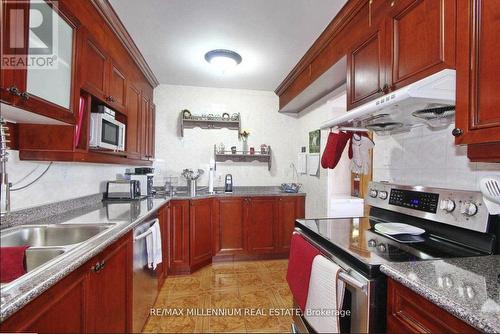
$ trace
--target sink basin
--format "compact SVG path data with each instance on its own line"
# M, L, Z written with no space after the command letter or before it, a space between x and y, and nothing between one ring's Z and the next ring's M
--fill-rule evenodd
M0 232L0 243L3 247L14 246L21 246L26 245L32 247L39 247L62 246L76 244L85 241L109 228L112 225L99 225L77 224L70 224L66 225L25 225L13 228Z
M33 270L43 264L62 254L66 251L64 248L50 247L52 248L46 247L48 248L30 248L26 250L26 271L29 272Z

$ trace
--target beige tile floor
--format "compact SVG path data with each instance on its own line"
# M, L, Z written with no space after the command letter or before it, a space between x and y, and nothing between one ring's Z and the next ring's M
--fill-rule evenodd
M157 315L151 315L144 329L144 333L164 333L168 332L183 333L191 333L236 332L240 333L267 332L290 332L292 296L285 280L288 260L271 260L263 261L216 263L201 269L193 274L185 276L174 276L167 278L155 305L155 309L160 309L162 313ZM206 315L213 310L227 312L226 316ZM194 309L198 309L198 314L187 314Z

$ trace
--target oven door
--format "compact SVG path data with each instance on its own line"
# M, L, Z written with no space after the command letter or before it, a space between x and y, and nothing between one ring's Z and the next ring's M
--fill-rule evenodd
M351 268L346 262L341 260L334 254L327 250L308 236L301 229L297 228L294 230L299 233L310 243L320 251L322 255L339 265L344 270L338 274L338 280L342 280L345 285L344 297L341 310L344 316L339 317L340 327L341 333L354 333L385 332L385 309L386 305L385 300L385 279L382 274L378 279L369 279L357 271ZM306 319L302 315L294 317L294 322L292 332L305 333L313 332Z

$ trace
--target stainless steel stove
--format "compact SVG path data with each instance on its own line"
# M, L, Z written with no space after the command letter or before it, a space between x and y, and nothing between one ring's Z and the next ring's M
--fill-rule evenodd
M341 332L385 332L386 278L380 271L381 264L392 262L405 262L498 254L500 247L500 225L499 216L489 215L480 192L466 191L424 187L414 187L385 183L371 182L369 194L365 200L370 208L368 217L356 217L345 219L308 219L296 221L296 231L302 235L325 255L340 266L344 273L338 277L346 283L346 297L344 308L350 308L353 317L341 320ZM379 232L374 225L386 223L402 223L425 230L421 235L404 234L390 235ZM296 318L296 324L302 332L308 330L302 319Z

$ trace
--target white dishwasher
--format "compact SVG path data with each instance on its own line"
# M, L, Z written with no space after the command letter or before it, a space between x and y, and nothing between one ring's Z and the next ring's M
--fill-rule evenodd
M158 282L156 270L151 269L148 265L148 260L146 244L146 238L151 232L150 228L158 219L153 216L148 219L143 223L134 228L133 235L134 246L133 247L133 333L141 333L149 315L150 310L153 306L158 293Z

